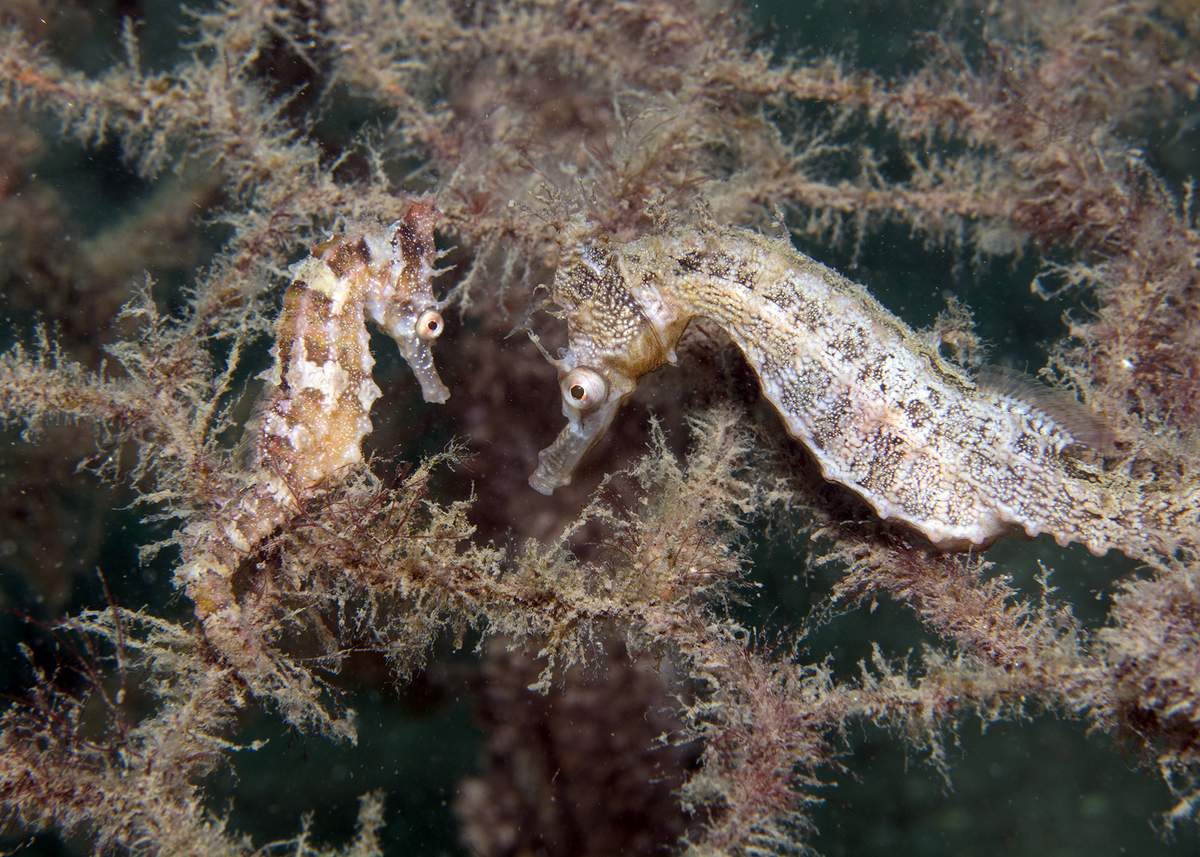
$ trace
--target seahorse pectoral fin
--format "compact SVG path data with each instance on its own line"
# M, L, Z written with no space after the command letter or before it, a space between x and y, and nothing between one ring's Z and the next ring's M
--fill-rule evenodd
M570 484L574 472L583 457L602 436L611 424L625 396L616 393L587 413L574 412L564 403L564 412L569 422L560 432L554 442L539 453L537 468L528 481L530 486L539 493L549 496L555 489Z

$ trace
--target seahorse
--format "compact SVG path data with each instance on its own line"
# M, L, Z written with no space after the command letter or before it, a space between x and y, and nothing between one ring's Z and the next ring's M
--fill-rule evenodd
M1091 431L1002 386L987 386L941 356L936 345L893 316L862 287L783 242L744 229L671 230L618 246L587 246L574 251L557 271L550 296L568 327L568 344L556 357L543 353L557 369L566 425L540 458L529 484L546 495L569 482L580 460L604 433L642 376L676 359L675 347L692 318L705 317L720 325L741 351L791 435L809 449L825 478L854 490L881 518L903 523L942 550L961 550L985 546L1016 527L1032 536L1049 532L1062 546L1077 541L1099 556L1112 547L1140 559L1171 552L1183 541L1191 551L1198 541L1197 504L1109 462Z
M293 266L276 329L273 366L260 377L269 383L259 417L248 430L255 453L244 487L234 496L215 498L212 513L188 526L182 535L183 561L175 577L193 600L208 637L219 650L240 666L254 665L257 644L241 622L231 580L241 561L272 532L292 518L313 489L361 459L361 442L371 429L369 411L381 392L370 376L374 363L369 347L368 316L392 336L418 381L425 401L441 403L450 397L433 364L431 346L446 326L431 286L437 254L432 233L437 212L428 200L410 202L403 218L387 227L371 225L333 236L313 247L309 256Z

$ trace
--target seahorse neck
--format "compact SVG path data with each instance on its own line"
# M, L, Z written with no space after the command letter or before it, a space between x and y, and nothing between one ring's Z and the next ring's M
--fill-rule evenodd
M694 235L675 234L651 238L632 247L623 255L625 281L663 345L666 360L673 364L675 360L674 346L692 320L699 317L710 319L741 345L739 321L744 319L753 297L750 277L759 275L763 253L747 233L732 233L698 238Z

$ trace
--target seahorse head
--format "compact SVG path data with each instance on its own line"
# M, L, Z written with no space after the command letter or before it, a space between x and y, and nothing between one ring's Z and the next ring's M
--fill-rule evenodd
M440 311L444 304L435 298L432 289L432 279L438 273L434 266L437 256L432 230L438 213L431 202L422 199L412 202L403 217L384 230L366 237L374 264L377 287L368 293L367 308L372 317L394 340L421 387L424 399L429 402L445 402L451 394L440 379L433 361L432 344L443 332L445 323Z
M556 358L542 351L558 371L563 413L568 422L554 442L540 453L538 467L530 478L530 486L541 493L549 495L556 488L569 484L576 467L588 450L603 436L623 402L634 390L639 377L668 361L668 351L627 285L618 260L604 248L584 247L559 266L552 292L553 302L568 325L568 343Z

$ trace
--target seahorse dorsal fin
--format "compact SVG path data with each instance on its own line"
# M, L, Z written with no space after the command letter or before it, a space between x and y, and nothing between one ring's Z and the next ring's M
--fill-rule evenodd
M1068 388L1050 387L1014 369L998 366L983 366L976 372L976 381L980 386L998 394L1021 400L1052 419L1081 443L1104 454L1116 453L1116 437L1108 423L1076 398Z

